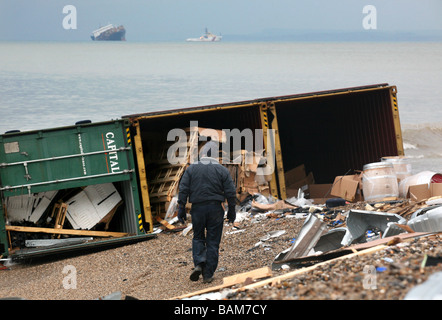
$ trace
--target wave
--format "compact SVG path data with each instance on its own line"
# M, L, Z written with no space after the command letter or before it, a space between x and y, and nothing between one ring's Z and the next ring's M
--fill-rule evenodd
M437 122L433 123L409 124L402 125L402 133L404 149L407 156L414 158L431 158L442 157L442 122Z

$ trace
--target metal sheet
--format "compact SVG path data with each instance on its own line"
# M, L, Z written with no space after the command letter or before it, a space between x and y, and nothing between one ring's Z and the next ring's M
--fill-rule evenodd
M348 230L349 231L344 237L341 244L344 246L349 245L353 243L357 243L358 239L362 237L368 229L372 228L376 228L382 231L384 235L390 223L406 224L406 220L400 216L396 214L391 213L377 212L361 210L350 210L347 217L346 222Z
M155 238L158 236L154 234L145 234L143 235L129 236L125 237L115 238L89 242L80 244L75 244L71 245L52 248L29 248L21 249L14 253L13 258L15 260L28 259L32 258L36 258L58 254L71 253L80 251L84 253L90 250L100 250L108 248L122 245L126 245Z
M375 90L379 88L389 87L387 83L383 83L379 84L376 84L364 86L351 87L339 89L304 93L280 96L267 97L250 100L246 100L234 102L184 108L173 109L142 113L121 116L123 118L136 119L140 120L146 118L152 118L173 115L189 113L198 113L204 111L208 111L237 108L241 108L249 106L258 105L270 101L280 101L298 99L305 99L331 95L344 94L359 91Z
M78 238L54 239L40 239L26 240L25 242L25 246L28 247L37 247L60 246L73 244L82 243L84 242L93 240L93 238L91 237L80 237Z
M424 211L420 211L416 212L408 222L407 225L417 232L442 232L442 206L439 206L435 208L428 208Z
M129 122L125 120L114 120L105 122L78 124L74 126L54 128L35 131L12 133L0 136L0 144L7 144L6 153L4 147L0 147L0 187L3 196L1 200L5 202L14 196L31 194L59 190L70 192L77 188L111 183L118 189L124 204L119 207L110 223L109 230L142 236L145 234L141 217L141 209L129 128ZM4 211L0 205L0 255L8 255L8 241L5 230L5 220ZM32 252L33 256L46 254L43 248ZM93 246L100 246L100 242L105 240L100 240Z
M326 232L326 228L327 224L321 220L317 218L314 214L309 214L302 227L299 233L295 242L290 249L284 251L279 254L274 260L272 265L272 269L277 269L283 264L287 261L289 261L299 257L307 256L316 244L322 235Z
M42 130L0 135L0 144L7 146L18 144L20 152L11 152L12 148L0 148L0 169L1 189L6 191L5 196L39 192L69 188L116 181L129 180L134 168L129 163L131 150L126 137L125 120L114 121L67 127L46 129Z

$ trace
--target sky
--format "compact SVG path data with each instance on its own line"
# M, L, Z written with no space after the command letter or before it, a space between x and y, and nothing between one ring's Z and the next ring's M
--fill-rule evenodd
M303 0L131 0L125 1L119 0L0 0L0 41L90 41L90 35L93 30L110 23L124 25L127 31L126 35L127 41L181 41L189 37L199 37L206 27L214 33L223 34L223 40L234 39L258 39L271 38L278 35L324 33L332 36L347 33L390 33L442 35L442 0ZM76 8L76 29L67 29L63 27L63 21L71 12L63 13L63 8L70 4ZM368 4L376 9L376 28L366 29L362 21L374 11L365 14L363 10Z

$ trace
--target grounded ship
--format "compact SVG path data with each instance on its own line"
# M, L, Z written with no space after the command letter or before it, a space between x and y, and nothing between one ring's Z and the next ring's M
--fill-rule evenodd
M207 27L205 30L205 34L198 38L189 38L185 41L192 42L214 42L221 41L222 37L221 35L215 35L208 31Z
M126 31L124 27L125 26L119 25L121 26L115 26L111 24L108 25L100 28L92 32L91 39L95 41L125 41L125 35Z

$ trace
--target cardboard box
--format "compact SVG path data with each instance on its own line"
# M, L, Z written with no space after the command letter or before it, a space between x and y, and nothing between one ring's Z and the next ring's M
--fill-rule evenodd
M333 184L311 184L313 185L309 185L309 195L314 204L323 204L325 203L327 199L334 198L331 194L331 190L333 186Z
M342 198L350 202L362 201L362 195L360 185L360 175L349 175L345 176L337 176L334 181L332 191L329 193L333 196Z
M442 196L442 183L431 183L430 185L426 184L416 185L409 186L408 197L412 200L417 201L421 201L434 197L438 196Z
M300 181L304 180L307 176L305 168L303 164L290 170L284 173L285 181L286 186L290 186L290 185L298 183Z
M287 198L296 197L298 196L298 190L301 189L304 193L305 198L309 198L310 196L309 189L309 185L313 185L314 183L314 177L312 172L310 172L306 177L301 180L295 182L290 184L290 185L286 183L286 194Z

